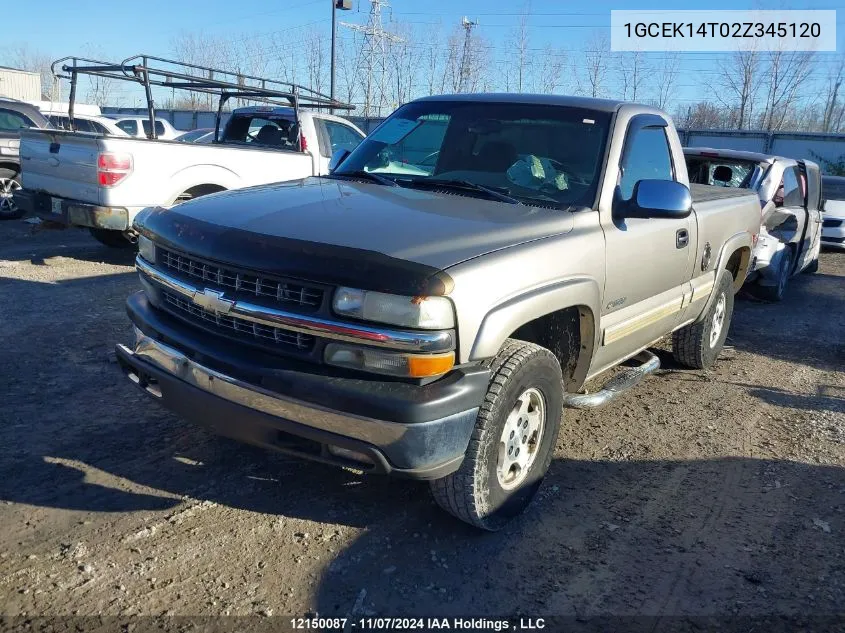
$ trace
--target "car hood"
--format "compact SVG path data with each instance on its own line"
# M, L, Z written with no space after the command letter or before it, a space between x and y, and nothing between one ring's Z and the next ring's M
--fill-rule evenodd
M310 178L299 181L254 187L211 195L168 209L153 209L140 214L136 226L141 232L177 250L248 269L395 292L408 292L409 282L419 291L445 293L449 291L448 275L437 274L462 261L514 245L570 231L573 225L572 212L503 203L471 197L336 179Z

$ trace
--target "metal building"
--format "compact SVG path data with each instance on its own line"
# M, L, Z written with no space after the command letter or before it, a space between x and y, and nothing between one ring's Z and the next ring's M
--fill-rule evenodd
M41 82L40 73L21 70L0 66L0 97L6 97L26 101L38 101L42 98L41 91Z

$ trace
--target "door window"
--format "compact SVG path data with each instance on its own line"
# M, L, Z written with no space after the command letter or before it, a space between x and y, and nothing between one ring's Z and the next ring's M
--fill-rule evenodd
M155 126L157 136L160 137L165 134L165 128L162 122L157 120ZM149 136L150 132L150 124L149 120L142 120L142 123L145 136Z
M123 120L117 122L116 125L125 132L131 136L137 136L138 132L138 128L137 121L133 120Z
M619 185L622 198L626 200L631 198L634 186L639 181L645 179L674 180L671 156L664 128L659 126L636 128L627 138L621 167L622 173Z
M340 123L328 120L323 121L329 140L330 147L329 156L339 149L345 149L351 152L359 145L363 137L350 127Z
M33 123L20 113L5 109L0 109L0 130L7 131L17 131L23 128L31 127Z
M782 206L788 207L803 206L804 202L804 196L800 182L800 176L796 167L791 167L785 170L783 180L783 197Z

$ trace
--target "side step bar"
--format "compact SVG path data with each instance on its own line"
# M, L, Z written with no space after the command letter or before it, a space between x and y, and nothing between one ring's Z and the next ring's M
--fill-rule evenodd
M655 372L660 366L660 361L657 356L647 351L643 351L633 358L642 363L635 367L627 368L609 380L600 391L589 394L564 394L563 403L565 407L580 409L589 409L601 407L638 384L644 377Z

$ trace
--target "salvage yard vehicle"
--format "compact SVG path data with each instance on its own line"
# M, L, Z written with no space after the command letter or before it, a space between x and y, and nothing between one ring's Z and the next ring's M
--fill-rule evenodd
M204 71L204 77L183 76L185 64L178 63L179 73L168 68L168 60L138 59L132 58L114 66L91 62L85 67L76 62L62 65L63 71L74 76L86 72L137 81L136 77L159 77L147 81L152 85L179 86L207 92L218 89L220 97L214 143L186 143L170 140L146 139L85 134L62 130L22 132L21 151L25 189L17 197L19 207L34 211L40 218L59 225L88 227L95 238L108 246L123 247L133 244L136 237L131 227L136 213L149 206L168 207L181 202L215 192L327 173L330 154L336 147L354 147L365 135L354 125L338 116L305 110L318 107L351 108L300 86L241 76L228 78L225 71L192 67ZM230 98L257 98L265 105L235 109L222 131L220 125L222 107ZM150 118L155 119L150 100ZM207 79L210 71L216 79Z
M734 295L745 279L760 221L760 203L751 191L689 184L680 143L670 118L659 109L614 101L546 95L462 95L422 98L402 106L353 151L338 150L331 175L219 194L168 209L146 209L135 219L140 243L136 263L143 289L127 298L127 311L135 332L134 344L116 346L118 362L129 379L166 407L218 433L267 448L358 470L430 480L435 501L456 517L482 529L497 530L528 506L549 467L561 425L562 407L593 408L613 399L659 368L659 359L646 348L671 333L674 357L688 367L707 368L717 359L731 323ZM631 361L594 393L584 393L585 382Z
M756 294L771 301L781 301L791 276L804 272L817 272L821 241L821 178L818 165L808 160L797 160L776 156L751 152L705 148L684 148L690 182L728 187L748 188L756 192L760 201L762 226L754 252L748 280Z
M29 127L44 128L50 128L51 124L36 106L14 99L0 98L0 219L11 219L21 217L24 213L15 199L15 193L20 190L20 169L19 150L21 131Z
M821 238L822 246L839 249L845 249L845 177L839 176L822 176L823 220Z
M97 115L77 114L74 115L74 121L72 126L67 112L57 111L41 111L50 121L56 129L69 130L80 132L86 132L105 135L126 137L128 134L115 124L114 120L107 117Z

